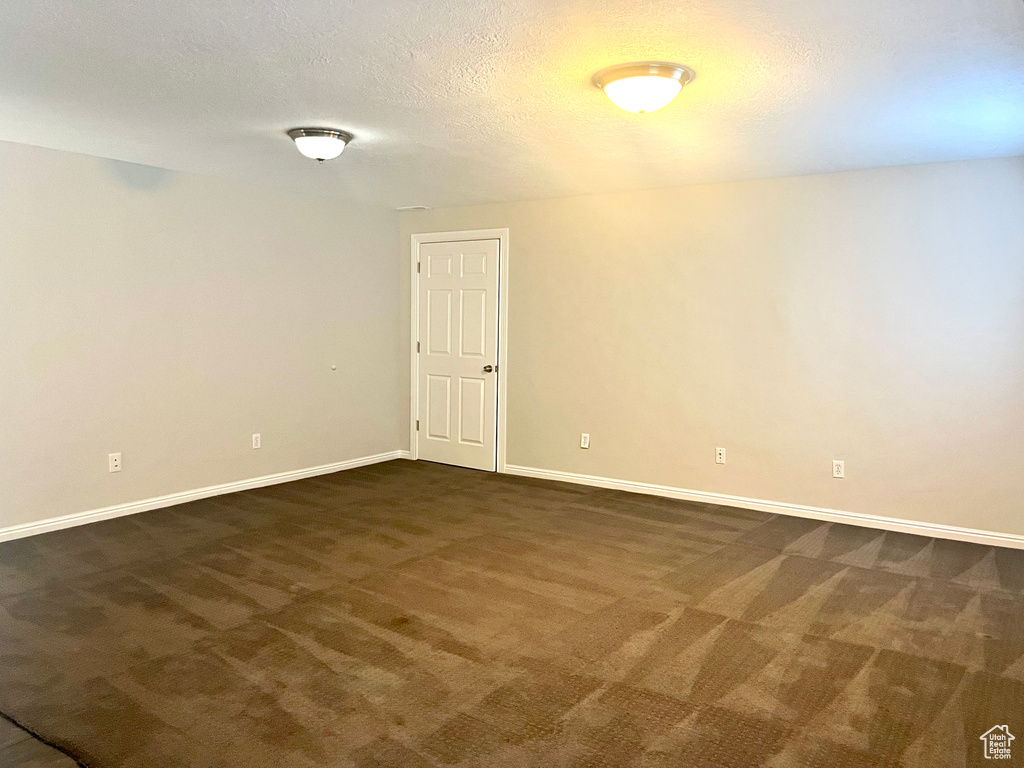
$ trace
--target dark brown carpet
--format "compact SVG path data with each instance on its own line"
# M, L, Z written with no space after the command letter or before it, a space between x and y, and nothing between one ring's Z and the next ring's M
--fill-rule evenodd
M1007 765L1024 764L1024 552L401 461L131 516L0 545L0 710L92 768L257 768L482 766L819 767L987 765L979 736L998 723L1022 739ZM0 765L22 765L15 751L22 738L0 750Z

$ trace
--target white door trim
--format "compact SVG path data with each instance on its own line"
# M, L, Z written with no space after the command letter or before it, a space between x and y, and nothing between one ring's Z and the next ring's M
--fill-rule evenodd
M508 310L509 228L476 230L423 233L411 235L410 283L411 288L410 345L410 453L411 459L418 459L418 439L417 422L419 411L419 359L416 346L419 327L419 274L418 269L420 244L477 240L499 240L498 383L497 426L497 473L506 472L506 421Z

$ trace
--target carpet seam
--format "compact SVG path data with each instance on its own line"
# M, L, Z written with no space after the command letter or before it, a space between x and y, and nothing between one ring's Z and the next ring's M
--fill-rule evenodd
M38 741L61 753L73 761L80 768L94 768L85 763L68 751L55 743L47 739L37 732L22 723L7 713L0 710L0 717L31 736Z

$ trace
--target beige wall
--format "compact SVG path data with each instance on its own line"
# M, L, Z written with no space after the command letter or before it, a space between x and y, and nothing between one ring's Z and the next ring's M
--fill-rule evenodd
M408 355L401 345L396 213L387 210L344 206L318 198L256 189L238 184L12 144L0 144L0 528L180 491L335 462L397 449L407 428L396 407L405 393L397 386ZM122 451L124 471L108 474L107 453ZM260 431L264 448L251 450L250 435Z
M401 235L406 260L411 233L510 227L507 463L1024 535L1024 158L895 168L817 176L401 214ZM830 478L833 458L846 461L847 480ZM728 465L714 465L714 447L727 447ZM408 272L404 271L403 324L408 325ZM593 437L590 451L577 448L583 430Z
M25 146L0 144L0 527L407 447L409 236L414 232L510 227L508 463L1024 535L1024 158L969 162L402 214L400 262L395 213ZM847 461L847 480L828 477L833 457ZM123 452L125 471L109 475L105 457ZM718 445L729 449L725 468L712 463ZM593 435L589 452L577 448L581 430ZM255 430L264 436L260 452L248 447Z

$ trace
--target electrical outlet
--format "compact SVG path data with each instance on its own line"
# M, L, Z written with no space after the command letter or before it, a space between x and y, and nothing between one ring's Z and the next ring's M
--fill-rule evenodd
M112 453L108 455L108 469L110 473L122 471L122 456L120 452L116 453Z
M252 436L252 449L261 449L261 437L260 433L254 433Z
M832 465L832 477L838 479L845 478L845 465L843 460L833 460Z
M580 441L580 449L589 449L590 445L590 437L589 433L582 433Z
M716 464L722 465L726 464L726 449L721 447L717 447L715 454L715 460Z

